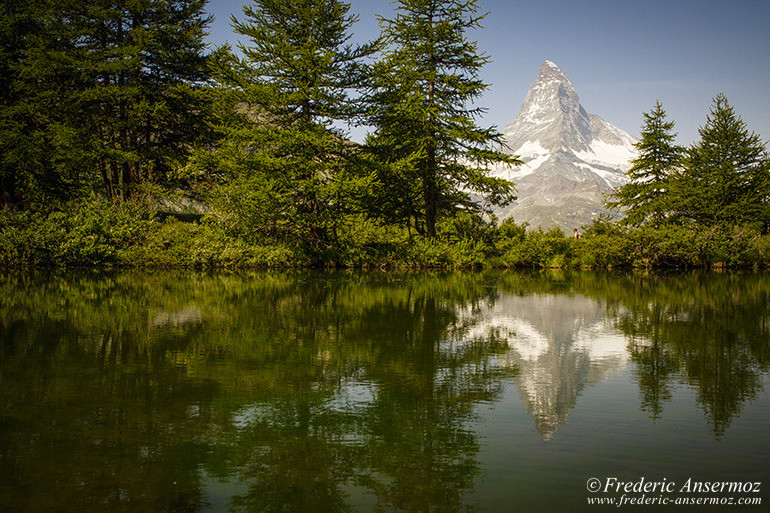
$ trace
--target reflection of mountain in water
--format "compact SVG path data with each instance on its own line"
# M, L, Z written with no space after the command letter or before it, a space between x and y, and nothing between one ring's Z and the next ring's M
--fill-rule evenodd
M514 379L529 413L534 417L536 428L544 440L549 439L572 411L583 388L588 384L600 382L626 365L628 360L625 339L610 328L603 304L582 296L533 295L525 297L508 296L499 299L485 315L483 321L475 329L485 333L492 329L507 338L510 350L500 358L508 365L517 367L519 371Z

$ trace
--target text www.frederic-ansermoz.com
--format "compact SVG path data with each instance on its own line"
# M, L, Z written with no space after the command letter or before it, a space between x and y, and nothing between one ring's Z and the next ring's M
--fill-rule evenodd
M590 495L587 499L589 505L599 505L620 507L627 506L673 506L677 505L698 506L758 506L762 504L761 491L762 485L761 481L704 481L691 478L678 482L666 479L652 480L642 477L635 480L622 480L615 477L590 477L585 484Z

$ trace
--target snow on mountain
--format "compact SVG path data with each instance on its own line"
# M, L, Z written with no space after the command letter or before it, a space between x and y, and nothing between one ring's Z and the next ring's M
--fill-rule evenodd
M580 104L577 92L565 74L552 61L546 61L539 69L537 80L531 86L515 120L504 128L503 133L506 151L519 156L525 165L512 169L497 169L494 174L513 180L518 188L518 202L496 212L500 218L513 217L516 222L527 222L532 227L540 226L545 229L557 226L566 231L588 224L602 214L614 215L604 208L605 195L626 182L625 172L630 168L630 161L636 154L633 137L596 115L588 114Z
M497 357L502 367L518 369L514 380L527 411L533 417L536 429L544 440L550 439L577 406L581 393L587 386L604 381L626 368L630 361L628 341L608 324L606 309L601 303L580 295L568 296L537 294L530 297L504 295L490 305L469 307L464 314L473 319L466 339L487 339L492 335L507 341L508 349Z

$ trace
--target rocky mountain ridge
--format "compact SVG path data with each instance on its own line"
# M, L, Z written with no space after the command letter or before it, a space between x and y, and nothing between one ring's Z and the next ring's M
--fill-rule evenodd
M537 80L530 86L527 96L514 121L503 129L503 138L506 146L503 150L519 156L525 165L512 169L496 169L493 174L514 180L518 193L516 202L495 212L501 220L510 217L519 223L527 222L531 228L541 227L547 229L557 226L566 231L589 224L602 214L618 217L617 212L609 212L603 207L608 193L626 182L625 173L636 153L632 136L595 115L587 113L580 103L577 92L565 74L553 62L547 61L539 68Z

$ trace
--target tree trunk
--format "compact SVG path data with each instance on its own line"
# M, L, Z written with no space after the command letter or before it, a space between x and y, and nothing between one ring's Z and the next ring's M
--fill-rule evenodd
M436 179L437 175L436 148L435 142L436 134L436 123L434 111L435 99L435 75L437 67L435 55L431 49L430 61L430 79L428 85L428 99L429 117L428 121L429 137L427 145L427 160L424 178L425 211L426 233L428 238L432 239L436 237L437 203L437 188ZM433 13L432 11L429 18L431 27L433 27Z
M437 204L436 176L435 169L436 164L435 153L435 149L432 141L428 143L427 156L427 162L423 180L423 193L425 197L425 214L426 234L428 238L436 238L436 232Z

